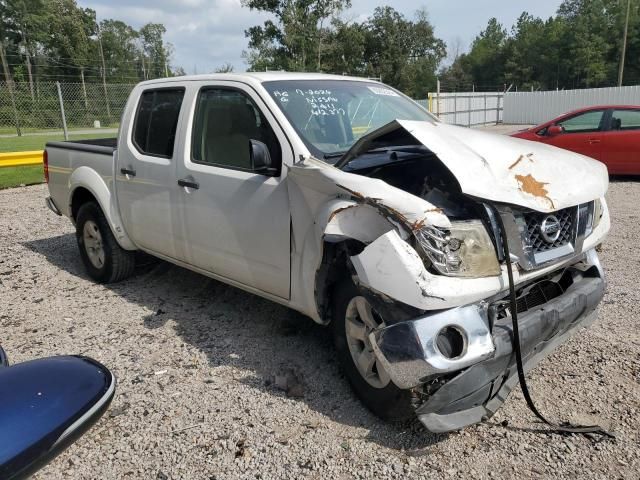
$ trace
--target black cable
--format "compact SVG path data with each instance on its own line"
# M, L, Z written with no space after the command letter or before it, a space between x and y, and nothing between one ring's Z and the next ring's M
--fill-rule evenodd
M557 424L551 422L544 417L537 408L534 403L527 385L523 365L518 322L516 293L506 229L499 211L495 205L491 204L490 208L494 211L496 220L502 237L502 245L506 263L509 286L510 315L512 320L513 330L513 344L516 360L517 369L520 386L527 405L537 418L546 424L552 427L552 431L562 434L597 434L611 439L615 439L615 435L607 431L602 427L598 425L592 425L586 426L578 425L574 425L569 422L564 422Z

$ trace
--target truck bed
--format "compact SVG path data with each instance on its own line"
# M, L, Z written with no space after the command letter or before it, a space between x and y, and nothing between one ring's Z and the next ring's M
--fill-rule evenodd
M113 153L117 148L117 137L105 138L54 142L47 142L46 147L47 148L51 147L68 150L74 150L100 154L113 155Z
M83 170L83 176L90 172L99 175L106 189L111 188L112 184L114 167L114 153L117 148L117 138L108 138L55 142L48 142L45 147L48 156L49 180L49 187L51 198L61 213L67 216L71 216L70 205L70 186L72 182L72 177L75 171L82 167L90 167Z

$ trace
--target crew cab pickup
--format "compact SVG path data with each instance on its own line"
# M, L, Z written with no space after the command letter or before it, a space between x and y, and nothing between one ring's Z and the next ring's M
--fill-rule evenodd
M416 414L429 431L440 432L459 429L492 416L518 381L513 353L512 305L516 305L523 362L527 371L581 326L590 324L606 287L596 249L611 227L605 196L608 185L607 170L600 162L550 146L442 123L402 93L379 82L341 76L289 73L245 73L179 77L143 82L134 88L124 109L117 140L47 143L45 157L50 209L74 221L80 254L89 276L99 282L116 282L134 273L136 249L288 306L332 328L338 357L356 394L368 408L384 419L403 419ZM513 289L518 302L508 302Z

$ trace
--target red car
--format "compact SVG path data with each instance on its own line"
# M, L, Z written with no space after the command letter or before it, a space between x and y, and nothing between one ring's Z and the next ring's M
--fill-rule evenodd
M616 105L618 106L595 106L572 111L546 123L521 131L511 134L515 137L545 143L579 153L601 161L606 165L610 174L640 174L640 106Z

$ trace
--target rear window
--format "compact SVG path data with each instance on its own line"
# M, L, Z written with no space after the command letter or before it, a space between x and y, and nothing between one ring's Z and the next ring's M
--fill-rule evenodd
M640 130L640 110L624 109L626 110L614 110L612 114L611 125L611 130Z
M184 88L179 89L168 89L148 90L142 93L135 121L133 135L133 142L139 151L144 154L168 158L172 157L178 119L184 92Z

